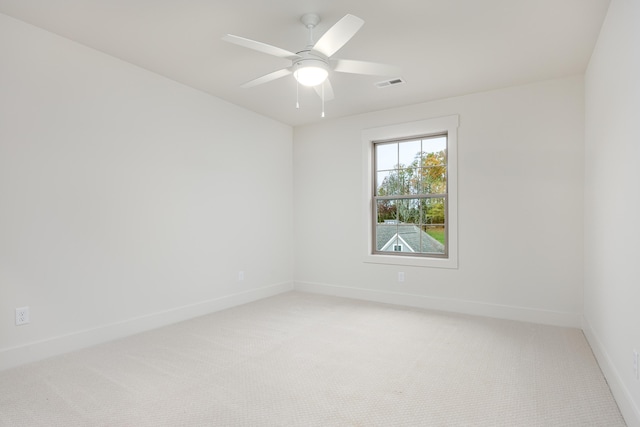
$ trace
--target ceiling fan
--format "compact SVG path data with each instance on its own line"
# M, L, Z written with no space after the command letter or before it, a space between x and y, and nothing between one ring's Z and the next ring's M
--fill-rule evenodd
M328 78L330 71L355 74L389 76L397 75L401 72L398 67L379 63L355 60L337 59L331 57L341 48L357 33L364 23L362 19L353 15L347 14L322 35L317 42L313 44L313 30L320 21L320 17L313 13L307 13L301 17L301 21L309 31L309 43L305 48L295 53L267 44L238 36L228 34L223 37L225 41L278 57L291 60L291 66L272 72L242 84L242 88L249 88L293 74L299 84L313 87L323 100L330 100L334 98L333 89Z

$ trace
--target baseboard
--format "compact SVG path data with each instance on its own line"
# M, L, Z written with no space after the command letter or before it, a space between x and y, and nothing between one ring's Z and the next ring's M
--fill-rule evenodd
M90 329L78 331L10 348L0 350L0 371L28 363L131 335L193 318L265 298L292 290L294 285L290 282L286 282L241 292L166 310Z
M582 328L586 338L590 345L601 369L606 379L610 389L626 422L628 427L640 427L640 409L634 401L631 393L625 385L619 372L616 368L597 334L593 329L587 320L583 316L582 323Z
M308 282L295 282L294 289L299 291L337 296L427 309L511 320L558 326L581 328L581 315L577 313L563 312L493 304L481 302L417 295L404 293L366 289Z

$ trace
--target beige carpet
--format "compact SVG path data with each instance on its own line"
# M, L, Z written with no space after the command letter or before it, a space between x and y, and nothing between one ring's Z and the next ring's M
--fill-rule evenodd
M624 426L624 422L581 330L439 313L337 298L292 292L124 339L0 373L0 426L455 426Z

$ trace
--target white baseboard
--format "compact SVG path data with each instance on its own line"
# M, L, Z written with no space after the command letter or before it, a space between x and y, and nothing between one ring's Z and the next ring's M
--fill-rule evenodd
M293 285L291 281L250 290L174 308L161 312L154 313L94 328L74 332L10 348L0 349L0 371L28 363L109 341L175 323L192 318L244 304L293 290Z
M597 334L593 329L587 319L583 317L582 322L582 329L604 375L621 412L626 422L628 427L640 427L640 409L634 401L631 393L625 385L619 372L616 368L604 347Z
M294 289L299 291L329 295L421 308L442 311L519 321L557 326L581 328L581 314L503 305L492 304L481 302L435 297L424 296L412 294L357 288L308 282L295 282Z

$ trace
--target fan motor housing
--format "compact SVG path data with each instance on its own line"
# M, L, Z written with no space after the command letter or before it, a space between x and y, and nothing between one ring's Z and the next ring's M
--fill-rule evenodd
M327 62L321 60L321 59L310 58L306 59L305 58L298 60L294 61L293 65L294 69L304 67L316 67L326 69L328 70L328 66Z
M328 58L321 54L317 52L308 49L296 53L301 58L294 59L291 64L295 67L304 66L316 66L322 68L328 68L329 62Z

